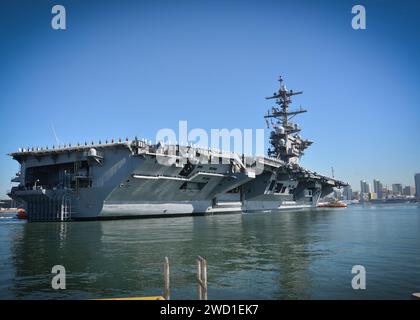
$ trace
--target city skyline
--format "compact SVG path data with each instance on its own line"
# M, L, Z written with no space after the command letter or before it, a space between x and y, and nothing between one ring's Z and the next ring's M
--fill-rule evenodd
M412 195L416 195L418 190L420 190L420 172L413 175L413 184L405 184L398 182L393 183L389 185L383 183L381 179L374 178L372 181L374 183L369 183L369 181L365 179L361 179L359 182L360 188L358 189L350 185L353 191L356 191L362 193L367 193L367 194L372 192L378 195L379 198L381 198L382 194L385 190L390 192L395 195L399 194L400 195L407 195L408 191Z
M364 179L359 181L360 188L358 189L354 188L350 185L343 187L341 191L334 191L334 196L338 199L367 201L377 201L389 199L397 199L395 200L404 199L420 199L420 193L416 191L420 189L420 173L414 174L415 185L404 185L400 183L395 183L390 186L385 185L378 179L373 179L372 184Z
M302 129L302 137L314 141L301 160L301 165L329 177L334 166L335 177L357 188L362 178L372 182L375 177L390 187L394 183L414 185L413 175L420 172L420 148L412 140L420 135L420 111L417 107L420 96L418 89L420 70L420 43L416 41L420 27L418 2L409 2L403 7L389 1L366 1L367 30L352 30L351 23L353 2L267 1L262 5L251 2L246 5L239 1L201 1L196 3L163 1L151 2L126 1L124 5L114 4L104 7L100 1L63 1L68 13L67 30L59 31L51 29L51 2L22 1L3 3L0 12L0 68L0 117L3 121L0 132L3 138L0 147L0 199L11 186L10 180L19 169L15 161L5 154L24 148L57 144L57 140L73 144L122 137L139 137L154 141L156 133L162 128L176 129L179 121L188 120L192 128L258 129L265 127L264 116L272 104L265 99L278 87L277 77L282 74L289 89L302 90L304 94L293 99L294 108L301 106L309 111L296 119ZM266 131L266 151L269 145Z
M385 189L394 193L397 193L394 188L399 185L399 193L402 194L404 193L404 189L408 187L416 189L416 176L420 174L420 173L416 173L414 174L413 175L413 181L410 185L410 183L406 184L400 182L396 182L388 184L383 182L380 178L374 178L372 179L372 183L370 183L368 179L360 179L359 184L360 188L356 188L355 186L351 185L349 186L351 187L353 191L363 192L367 193L372 192L379 194ZM368 190L364 191L362 186L365 182L366 185Z

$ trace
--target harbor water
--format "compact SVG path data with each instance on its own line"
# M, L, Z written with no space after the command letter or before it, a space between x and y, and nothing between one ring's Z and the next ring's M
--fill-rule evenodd
M60 223L28 223L6 215L0 216L0 299L84 299L163 295L163 259L167 255L170 263L172 299L196 299L196 256L200 255L208 260L208 299L410 299L412 292L420 292L420 204L389 204L385 205L352 205L345 209L319 209L310 211L234 214L192 217ZM63 265L66 271L66 290L51 289L53 265ZM351 283L354 276L351 271L354 265L363 265L366 271L366 290L354 290Z

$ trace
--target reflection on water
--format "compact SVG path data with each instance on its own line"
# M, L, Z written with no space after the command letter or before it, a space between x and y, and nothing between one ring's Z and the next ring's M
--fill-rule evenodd
M27 299L46 298L92 298L143 295L161 295L163 286L162 265L164 255L169 257L171 268L171 294L174 299L194 299L196 295L195 274L195 259L198 254L208 259L209 298L222 299L254 298L261 299L357 298L409 298L411 292L420 291L420 208L415 205L389 205L385 206L354 206L347 209L310 211L306 212L241 214L179 218L59 223L27 223L15 220L0 220L0 298L23 298ZM365 265L367 272L367 291L354 291L351 287L351 267L357 264ZM57 264L63 265L67 272L67 290L51 290L51 268Z

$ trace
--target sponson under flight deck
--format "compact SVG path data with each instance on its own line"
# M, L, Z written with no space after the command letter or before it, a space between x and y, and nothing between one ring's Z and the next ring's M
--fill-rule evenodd
M276 104L265 116L271 129L268 157L247 157L241 154L175 144L149 143L143 139L109 141L71 146L21 149L9 155L20 163L20 171L12 180L16 185L11 189L9 196L23 205L30 221L64 221L71 220L127 218L155 216L195 215L234 212L292 210L316 207L319 198L331 193L334 187L345 187L346 183L316 173L300 166L299 161L305 149L313 143L300 137L300 127L291 121L292 117L307 111L302 109L290 110L291 97L303 93L288 90L280 77L280 89L267 99L274 99Z

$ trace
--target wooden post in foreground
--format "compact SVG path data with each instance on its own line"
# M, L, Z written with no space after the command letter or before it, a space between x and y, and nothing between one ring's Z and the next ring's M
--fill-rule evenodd
M207 263L205 259L198 255L197 260L197 296L198 300L207 300Z
M165 257L164 260L164 269L163 273L164 279L164 292L163 296L165 300L169 300L170 298L170 277L169 262L168 257Z

